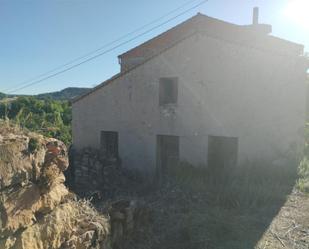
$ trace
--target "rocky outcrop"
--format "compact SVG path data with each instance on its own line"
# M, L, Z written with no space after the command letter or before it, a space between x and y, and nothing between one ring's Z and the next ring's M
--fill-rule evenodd
M63 172L68 168L68 160L66 146L58 140L44 137L37 134L23 131L4 123L0 123L0 248L11 249L64 249L109 248L109 238L110 230L109 219L99 214L88 202L76 200L75 195L66 188L64 184L65 178Z

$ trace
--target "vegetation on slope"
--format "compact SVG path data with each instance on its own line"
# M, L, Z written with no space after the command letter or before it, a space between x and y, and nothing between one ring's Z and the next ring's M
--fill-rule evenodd
M80 95L84 94L90 90L90 88L70 87L69 87L60 91L45 93L31 96L36 97L39 99L44 99L63 100L69 100ZM1 100L7 97L9 98L20 97L29 97L32 95L22 95L10 94L6 95L5 93L0 92L0 100Z
M298 172L299 179L298 179L296 187L303 192L308 193L309 193L309 123L307 123L305 129L305 139L304 156L302 160L299 165Z
M54 100L68 100L72 99L77 96L84 94L90 90L90 88L83 88L73 87L69 87L60 91L48 93L46 93L40 94L35 96L40 99L45 99L50 98Z
M5 98L6 95L4 93L0 92L0 100L4 98Z
M72 119L70 102L66 101L60 101L49 99L41 100L35 97L18 97L18 98L8 103L4 102L0 103L0 118L5 119L7 118L13 122L19 125L32 131L38 132L48 137L53 137L58 139L62 141L68 145L71 143L71 119Z
M56 92L46 93L32 96L20 95L7 95L0 92L0 119L9 119L10 121L30 130L40 133L48 137L54 137L64 142L68 145L71 144L72 137L71 136L71 107L69 100L85 93L91 89L89 88L70 87Z

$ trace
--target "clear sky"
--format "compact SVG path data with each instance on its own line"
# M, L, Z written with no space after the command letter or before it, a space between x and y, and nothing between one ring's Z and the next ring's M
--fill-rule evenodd
M129 1L111 0L0 0L0 29L1 33L0 46L0 92L52 69L77 57L85 54L165 14L189 1L190 0L159 0L153 1L133 0ZM131 48L194 15L198 12L230 22L238 24L250 24L252 20L252 9L255 5L260 7L260 22L273 25L273 35L306 45L306 51L309 51L309 17L309 4L309 0L237 0L232 1L222 0L208 0L208 2L144 36L77 68L20 91L17 93L33 94L58 90L71 86L86 87L93 87L120 71L117 56ZM161 21L174 16L193 5L202 1L198 0ZM299 2L300 4L289 5L291 1Z

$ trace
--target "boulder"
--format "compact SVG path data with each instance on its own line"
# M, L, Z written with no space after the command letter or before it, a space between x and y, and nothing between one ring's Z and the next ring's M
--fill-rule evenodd
M42 196L39 187L35 184L29 184L29 185L11 192L6 191L2 192L1 214L1 224L0 233L2 236L9 235L17 231L22 228L25 228L31 225L37 220L36 217L41 214L45 214L52 211L64 199L67 194L68 196L68 191L63 184L56 185L43 195Z
M68 165L67 151L65 145L60 141L50 138L44 138L41 136L34 133L28 133L27 135L19 134L15 135L11 133L4 134L1 134L0 151L0 190L17 185L24 185L30 182L40 181L42 183L42 187L50 187L54 179L58 177L63 171L67 169Z

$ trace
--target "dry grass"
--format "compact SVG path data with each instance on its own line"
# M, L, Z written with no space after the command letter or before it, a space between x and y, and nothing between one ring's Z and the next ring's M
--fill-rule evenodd
M182 249L240 249L257 248L259 242L268 228L276 219L278 213L290 197L297 179L297 163L288 162L285 166L274 166L260 162L233 169L233 172L223 172L217 175L210 174L206 169L197 169L187 164L183 164L171 173L175 176L155 193L148 194L145 198L154 212L153 217L153 222L148 228L147 232L138 233L128 248L143 249L152 248L169 249L173 248ZM298 243L298 249L307 249L303 243ZM276 237L272 236L273 241L280 243Z
M8 133L21 134L22 132L21 128L19 126L15 124L11 121L7 119L8 120L4 120L0 119L0 134L2 134L4 135Z
M172 174L176 176L176 181L180 184L194 191L207 191L208 199L211 203L228 209L231 208L258 208L267 205L279 203L283 202L294 186L297 178L297 163L290 160L287 164L280 166L275 166L265 162L256 162L237 167L231 170L221 172L217 174L213 174L205 169L197 169L187 164L183 164Z

